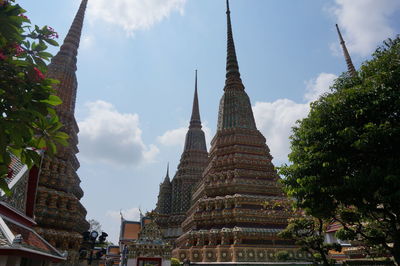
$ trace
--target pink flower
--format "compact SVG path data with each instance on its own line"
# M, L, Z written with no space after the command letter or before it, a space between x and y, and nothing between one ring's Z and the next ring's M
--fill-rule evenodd
M53 38L57 38L59 37L57 33L53 28L48 26L48 28L47 26L48 30L52 33L48 35L48 38L55 39Z
M24 51L25 53L25 51L19 44L15 43L14 42L13 47L15 50L15 54L16 56L20 56Z
M24 18L27 19L29 18L23 14L19 14L19 16Z
M8 58L1 52L0 53L0 60L4 60Z
M45 76L43 74L38 68L34 67L35 74L35 78L39 81L43 80L44 78L45 80Z

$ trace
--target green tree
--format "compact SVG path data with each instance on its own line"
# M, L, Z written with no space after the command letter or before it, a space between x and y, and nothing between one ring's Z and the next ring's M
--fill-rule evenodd
M298 217L290 220L287 228L280 232L279 236L287 239L291 239L295 240L296 245L300 246L301 250L311 254L314 263L323 263L323 265L332 265L336 262L331 259L330 260L328 255L330 250L341 251L341 246L336 243L329 244L325 242L325 238L326 228L328 223L323 221L324 220L311 217Z
M331 93L325 95L312 104L308 117L298 122L291 137L291 151L289 158L292 164L283 166L279 172L287 177L283 182L289 195L296 199L296 206L305 210L307 214L323 219L332 219L343 224L343 230L337 234L342 239L355 239L361 241L366 245L379 247L392 255L398 264L400 263L400 118L400 37L393 40L389 39L374 52L371 59L363 63L355 78L343 73L331 88Z
M30 20L24 15L26 11L12 1L0 0L0 121L0 190L10 193L5 179L10 173L9 165L11 160L10 153L14 154L25 164L30 168L33 164L40 165L40 156L36 150L43 149L50 154L56 153L56 143L67 145L67 135L59 130L62 126L53 108L62 102L54 93L52 86L56 81L44 77L47 69L46 62L51 58L51 54L46 52L47 44L58 45L54 38L58 37L52 28L46 26L41 28L31 25Z

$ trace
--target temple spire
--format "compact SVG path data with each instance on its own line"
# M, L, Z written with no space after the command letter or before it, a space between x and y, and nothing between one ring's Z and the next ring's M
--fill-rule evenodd
M189 129L186 135L184 149L184 151L195 150L207 151L205 142L205 138L201 123L198 98L197 69L195 72L195 87L193 100L193 104L190 122Z
M235 84L239 85L239 89L244 89L240 76L239 68L236 54L233 36L231 20L229 4L229 0L226 0L226 4L227 12L226 10L227 18L227 55L226 70L226 74L225 89L227 89L229 84L230 85ZM228 87L231 89L234 87Z
M341 34L340 30L338 26L338 24L336 24L336 28L339 36L341 46L342 46L343 51L346 62L348 68L348 72L349 72L351 76L355 77L356 75L356 71L352 61L349 53L345 44L345 42Z
M201 125L201 121L200 116L198 99L197 84L197 70L195 70L195 89L193 102L191 118L190 123L190 128L197 127L202 127Z
M166 175L169 179L169 161L167 164L167 171Z
M73 57L75 57L75 62L80 42L80 40L85 12L88 0L82 0L82 1L74 19L64 41L63 45L61 46L60 53L66 53Z
M169 183L170 182L169 173L169 161L167 164L167 168L166 175L164 179L164 182L162 183Z
M76 74L77 66L77 57L83 24L85 12L88 0L82 0L82 1L77 12L69 30L59 51L52 59L48 67L47 77L60 80L60 84L54 86L58 96L60 97L63 102L57 109L69 112L74 113L75 107L77 84Z

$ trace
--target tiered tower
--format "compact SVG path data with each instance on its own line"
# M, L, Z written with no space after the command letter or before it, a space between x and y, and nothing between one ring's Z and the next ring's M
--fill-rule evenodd
M80 180L76 172L79 167L79 163L76 157L78 150L77 145L78 143L77 134L79 130L74 115L77 86L76 70L77 56L85 10L87 5L88 0L82 0L81 4L70 29L59 52L52 60L48 67L47 77L56 79L61 82L53 87L63 102L60 106L57 106L57 113L61 121L64 125L63 129L69 136L69 143L68 147L58 147L58 151L56 157L49 157L45 156L42 166L37 195L35 215L38 226L37 231L48 241L57 248L61 250L67 250L69 257L67 264L74 265L78 257L78 253L81 240L81 233L85 231L89 228L89 223L85 220L86 212L80 201L83 195L83 191L80 187Z
M340 30L337 23L336 26L336 27L339 37L345 59L348 69L348 73L353 77L355 77L357 72L356 71L349 53L344 40L340 31Z
M164 212L158 206L164 205L160 202L157 206L159 215L156 221L163 231L164 237L170 240L174 240L182 234L181 224L186 217L186 213L191 205L191 199L193 187L198 183L207 164L208 155L207 151L204 131L202 129L199 107L197 85L197 71L196 69L195 84L195 88L192 111L189 128L187 132L183 152L175 175L171 183L172 190L171 197L171 208L169 213ZM165 194L166 187L165 182L160 187L160 193L159 198L169 199L165 196L161 196Z
M290 205L279 184L279 177L271 162L272 158L264 136L257 130L249 98L245 91L240 75L232 31L229 4L227 0L227 51L226 78L223 96L220 101L217 132L211 143L209 161L202 178L196 187L192 199L194 203L187 213L187 217L182 226L184 233L176 241L178 247L173 252L173 256L182 259L189 259L195 262L260 262L276 260L276 253L280 251L287 251L292 259L300 259L305 255L298 251L291 241L281 239L276 235L286 227L288 219L292 215L286 210Z

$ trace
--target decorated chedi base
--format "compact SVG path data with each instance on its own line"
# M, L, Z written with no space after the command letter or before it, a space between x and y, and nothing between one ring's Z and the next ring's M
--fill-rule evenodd
M257 130L249 98L245 91L240 75L232 33L229 5L227 1L227 22L228 26L226 79L223 96L220 102L217 132L211 144L209 162L204 172L200 182L196 187L192 199L194 203L187 213L187 217L182 226L184 233L176 241L178 247L173 252L173 256L181 260L188 259L193 262L261 262L276 261L278 252L287 252L290 260L300 260L305 258L305 254L299 251L293 242L279 238L277 234L286 227L291 214L289 210L290 204L283 192L279 183L279 178L271 161L272 157L263 135Z

